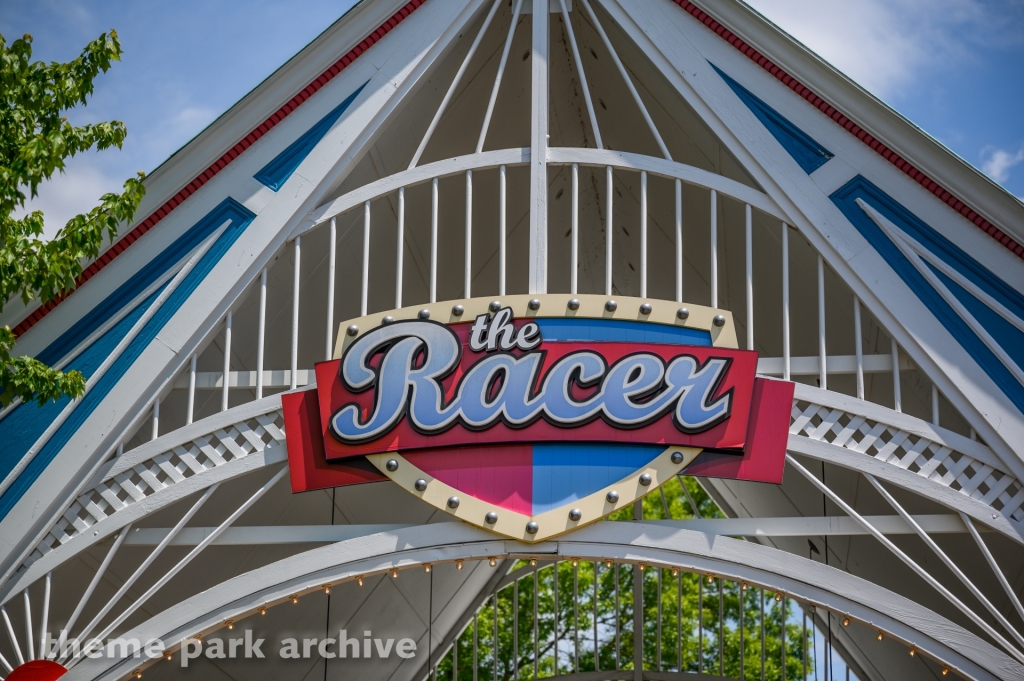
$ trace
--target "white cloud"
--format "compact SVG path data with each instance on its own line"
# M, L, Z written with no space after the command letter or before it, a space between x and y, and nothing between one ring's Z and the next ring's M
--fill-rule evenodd
M979 0L863 0L854 4L841 0L745 0L754 8L867 89L883 99L893 97L927 71L938 70L955 61L972 59L972 48L978 45L1018 43L1024 38L1024 3L1002 0L984 3Z
M1004 183L1009 179L1010 169L1024 161L1024 145L1016 153L993 147L988 147L982 150L983 163L981 168L985 174L998 183Z
M110 177L97 167L87 158L69 160L66 173L56 175L39 186L37 197L26 201L25 209L14 212L16 218L35 210L41 210L44 214L44 239L52 239L57 233L74 216L88 211L97 205L102 194L109 192L120 193L124 178Z

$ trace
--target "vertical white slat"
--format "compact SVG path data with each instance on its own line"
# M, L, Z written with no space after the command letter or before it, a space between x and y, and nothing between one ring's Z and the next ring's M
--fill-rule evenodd
M228 410L229 400L230 354L231 353L232 339L233 314L231 310L228 310L225 322L225 337L224 350L222 391L221 400L221 411Z
M754 329L753 280L752 221L752 210L750 204L745 204L745 235L746 257L745 277L746 281L746 298L747 350L754 350Z
M193 423L195 402L196 380L197 355L193 354L190 360L189 383L186 411L186 425Z
M579 173L578 164L572 163L572 194L571 217L571 248L570 281L570 293L573 295L577 294L578 280L578 265L579 229ZM560 0L563 4L564 0Z
M23 599L25 614L26 640L26 649L27 655L30 660L34 658L35 647L34 642L34 637L32 617L32 611L29 591L27 587L23 591Z
M266 315L267 285L267 270L263 269L260 276L260 291L259 314L257 344L257 376L256 399L262 399L264 382L263 376L264 362L265 337Z
M682 303L683 299L683 233L682 210L682 182L678 177L675 181L675 245L676 249L675 256L675 282L676 302Z
M516 0L513 10L511 21L495 78L476 149L476 153L480 153L483 149L489 126L507 62L511 46L517 26L523 0Z
M438 229L438 199L439 179L434 177L432 183L431 224L430 247L430 302L433 303L437 301L437 251Z
M605 273L606 277L605 294L610 297L612 295L613 279L613 217L612 213L613 209L613 170L611 166L606 166L606 269Z
M646 171L641 171L640 175L641 187L641 197L640 206L641 214L640 237L640 280L641 278L640 295L641 298L647 298L647 237L648 215L648 180Z
M51 588L52 572L48 572L45 578L44 587L43 604L40 628L40 641L38 659L46 659L50 655L47 649L48 621L50 600Z
M499 169L499 295L504 297L506 289L506 201L507 196L506 187L506 165L501 165ZM517 0L517 6L521 4L522 0Z
M297 385L297 365L299 318L300 288L301 242L301 237L297 237L294 242L294 250L293 289L291 331L290 368L290 389L295 389Z
M159 432L160 404L160 400L159 397L154 400L152 415L152 421L151 440L157 439Z
M932 423L937 426L939 425L939 393L936 385L932 384L931 391Z
M25 663L25 659L22 652L19 641L16 636L8 614L4 606L0 606L0 615L2 615L11 644L15 651L19 665Z
M711 273L710 277L711 297L711 308L718 308L718 264L717 207L718 203L717 198L717 191L713 189L710 192L711 205L710 210L710 239L711 251L710 255L711 261L710 265Z
M398 193L398 210L396 258L396 275L395 308L398 309L402 307L404 256L405 199L405 188L401 187Z
M472 170L466 170L466 177L465 202L465 238L464 271L464 298L469 299L471 295L472 263Z
M782 322L783 340L784 380L791 380L791 354L790 331L790 288L789 265L789 225L783 221L782 226L782 295L783 317Z
M864 394L865 390L864 385L863 350L861 312L861 308L859 297L854 295L854 324L856 363L856 387L858 399L864 399Z
M894 408L897 412L901 412L901 386L899 362L899 349L896 340L891 338L892 371L894 384Z
M364 204L363 248L362 259L362 277L361 284L360 315L365 316L368 312L368 289L370 258L369 260L370 246L371 204L368 199Z
M825 298L824 271L824 264L823 259L819 253L817 260L818 288L819 363L819 374L820 388L827 389L826 344Z
M330 221L328 264L328 285L326 303L325 361L331 359L333 355L333 335L336 277L336 253L337 243L336 218L332 217ZM401 246L398 251L401 253Z
M568 9L566 0L558 0L564 24L568 37L585 102L595 138L595 143L598 149L604 149L603 141L596 116L588 83L579 51Z
M528 294L547 294L548 196L547 154L549 131L549 0L533 0L532 42L530 59L531 67L531 140L529 225Z

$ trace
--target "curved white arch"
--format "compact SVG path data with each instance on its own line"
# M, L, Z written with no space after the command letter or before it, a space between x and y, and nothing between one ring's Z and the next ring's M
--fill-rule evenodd
M178 647L187 638L219 629L228 619L237 621L255 612L259 607L284 601L291 595L317 590L324 584L398 568L463 559L484 559L490 556L551 556L586 560L603 559L671 566L748 582L789 594L792 598L845 615L868 626L880 629L971 679L1024 679L1024 670L1016 662L970 632L918 604L870 582L822 564L758 544L640 522L601 522L559 540L535 545L496 539L493 535L461 523L440 523L369 535L307 551L237 577L179 603L124 634L142 640L161 639L168 648ZM138 667L138 660L84 659L66 675L67 681L121 679Z

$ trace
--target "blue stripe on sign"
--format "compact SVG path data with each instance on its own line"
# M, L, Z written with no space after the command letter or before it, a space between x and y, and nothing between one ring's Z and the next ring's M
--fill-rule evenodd
M665 450L665 446L597 443L539 443L533 445L533 513L537 514L572 503L622 479L647 465Z
M22 496L129 369L168 321L182 306L220 259L253 220L256 215L229 197L203 219L218 214L218 225L230 217L231 223L137 335L135 339L112 364L18 477L0 498L0 518L5 517ZM10 471L41 433L30 437L13 463L6 464L6 446L4 471ZM114 328L121 329L123 324L132 325L125 320ZM24 405L21 409L31 409L34 405ZM118 340L128 332L125 328ZM107 350L116 345L116 340Z
M998 284L1005 288L1001 300L1012 301L1013 294L1019 295L969 256L932 229L877 187L859 175L830 196L831 200L931 312L950 334L974 359L981 368L1020 411L1024 412L1024 388L986 345L964 322L959 315L941 296L889 238L857 204L856 199L861 198L906 232L932 249L935 245L943 246L943 250L936 248L932 251L991 294L996 290ZM958 251L961 255L958 260L951 261L950 256Z
M607 320L578 318L539 318L535 320L540 328L544 341L584 341L652 343L683 345L712 346L710 331L646 322L619 320Z

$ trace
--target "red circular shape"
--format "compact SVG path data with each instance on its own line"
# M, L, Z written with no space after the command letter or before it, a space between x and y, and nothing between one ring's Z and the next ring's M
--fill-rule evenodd
M68 671L65 667L51 660L32 660L17 667L6 677L7 681L53 681L64 675Z

